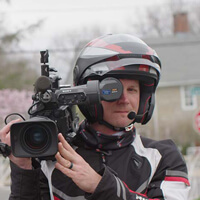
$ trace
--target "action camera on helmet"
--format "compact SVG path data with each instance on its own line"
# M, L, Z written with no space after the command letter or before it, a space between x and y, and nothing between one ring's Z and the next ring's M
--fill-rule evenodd
M107 77L100 81L98 80L89 80L83 85L73 87L67 86L60 86L59 81L61 78L51 73L56 71L55 69L49 68L48 61L48 51L41 51L41 76L35 81L34 88L35 93L32 97L33 103L28 112L31 118L23 122L19 122L11 125L11 147L13 155L17 157L34 157L47 160L52 158L57 152L58 140L58 133L62 133L65 139L71 144L76 136L76 133L79 127L79 119L76 113L75 105L92 105L94 106L100 104L102 100L107 101L114 101L120 98L123 91L123 87L121 83L118 79L111 77Z

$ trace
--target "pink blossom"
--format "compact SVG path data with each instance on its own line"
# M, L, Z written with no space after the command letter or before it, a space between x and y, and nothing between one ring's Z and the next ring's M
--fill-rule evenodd
M18 113L25 117L28 116L27 112L32 103L32 96L33 92L24 90L18 91L20 90L12 89L2 89L4 90L0 90L0 121L4 120L7 115L13 113Z

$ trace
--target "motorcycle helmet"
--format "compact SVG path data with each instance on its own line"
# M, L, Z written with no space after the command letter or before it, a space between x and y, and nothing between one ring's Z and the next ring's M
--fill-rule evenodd
M75 66L73 75L74 81L74 85L80 85L84 84L89 80L101 80L107 77L114 77L118 79L124 79L122 78L139 80L140 88L140 102L137 117L134 118L132 123L137 122L137 123L146 124L151 118L153 111L155 103L155 94L156 88L159 82L160 78L161 63L155 51L151 48L144 42L140 39L132 35L124 34L109 34L95 39L90 42L83 48L78 57ZM103 109L101 104L96 104L94 105L79 105L79 108L83 114L90 123L98 122L100 123L104 122L103 117Z

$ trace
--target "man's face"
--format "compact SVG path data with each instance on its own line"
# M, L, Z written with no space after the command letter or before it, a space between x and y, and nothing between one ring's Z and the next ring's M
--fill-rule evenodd
M120 80L123 85L123 93L120 99L116 100L118 101L110 102L102 101L103 111L104 111L103 118L104 120L114 126L119 127L124 127L128 125L132 122L127 116L130 111L134 111L136 114L138 111L140 99L140 92L139 81L135 80L125 79L120 79Z

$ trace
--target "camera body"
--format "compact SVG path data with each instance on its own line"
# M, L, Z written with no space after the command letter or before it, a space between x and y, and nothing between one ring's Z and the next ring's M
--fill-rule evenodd
M120 98L123 91L123 87L120 81L114 78L105 78L100 82L97 80L92 80L83 85L73 87L67 86L60 86L59 81L61 78L50 73L57 72L55 69L49 68L48 61L48 50L44 51L41 51L41 76L36 81L34 85L34 91L35 93L32 97L33 103L29 109L28 112L31 118L23 122L19 122L11 125L11 149L14 156L19 157L33 157L47 160L52 159L58 150L58 138L57 136L59 132L63 134L64 138L72 145L79 127L79 120L75 106L82 104L100 104L102 100L107 101L114 101Z

